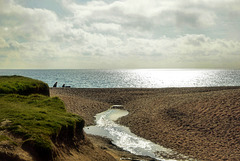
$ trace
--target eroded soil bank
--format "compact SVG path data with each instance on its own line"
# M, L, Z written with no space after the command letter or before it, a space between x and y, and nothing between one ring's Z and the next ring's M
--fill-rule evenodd
M123 104L125 109L129 111L129 115L121 119L120 123L129 127L133 133L166 147L171 148L185 155L193 157L202 160L240 160L240 87L217 87L215 88L178 88L156 89L78 89L52 88L50 91L51 96L59 96L64 102L68 111L78 114L86 121L86 125L90 125L94 124L94 116L98 113L107 110L111 105L118 104ZM94 142L104 150L108 144L106 140L93 137ZM110 148L105 150L117 159L122 156L121 152Z

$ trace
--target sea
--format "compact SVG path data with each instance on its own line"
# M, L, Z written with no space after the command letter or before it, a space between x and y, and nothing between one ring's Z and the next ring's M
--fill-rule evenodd
M55 82L58 82L56 87L62 87L62 85L69 86L73 88L158 88L181 87L206 87L229 86L240 86L240 70L236 70L196 69L116 69L112 70L86 69L0 69L0 76L7 75L19 75L28 77L40 80L47 83L51 88Z

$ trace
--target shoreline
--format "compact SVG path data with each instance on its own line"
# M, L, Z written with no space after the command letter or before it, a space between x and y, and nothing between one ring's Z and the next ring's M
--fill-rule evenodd
M159 88L50 88L50 95L60 97L65 104L68 111L82 116L86 123L86 126L94 124L94 116L98 113L107 110L111 105L118 104L124 105L124 108L129 111L129 115L120 119L119 122L124 125L129 127L133 133L159 144L177 151L188 156L203 160L229 160L240 159L239 150L240 144L238 131L240 123L240 102L239 98L240 94L240 87L235 87L213 87ZM94 139L100 147L108 146L95 137ZM115 155L121 156L118 151L114 151ZM113 149L108 145L109 151Z

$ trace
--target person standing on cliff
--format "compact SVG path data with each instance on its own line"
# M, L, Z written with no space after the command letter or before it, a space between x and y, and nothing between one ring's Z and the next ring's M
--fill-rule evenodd
M57 87L57 82L55 82L55 85L54 83L53 87Z

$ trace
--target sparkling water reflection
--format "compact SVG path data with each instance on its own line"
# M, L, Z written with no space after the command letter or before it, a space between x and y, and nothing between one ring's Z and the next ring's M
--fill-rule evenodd
M185 69L147 69L125 70L86 70L80 69L58 70L4 70L0 70L0 75L21 75L41 80L47 83L51 86L57 81L60 88L64 84L74 87L79 88L153 88L176 87L200 87L223 86L240 86L240 70L207 70Z
M132 153L137 155L148 156L155 159L160 160L181 160L181 159L188 160L194 160L192 159L184 156L180 154L178 154L170 149L165 148L161 146L143 138L139 137L131 132L128 128L115 123L114 121L123 116L127 116L128 112L124 110L114 109L110 109L108 110L103 112L96 115L96 126L93 126L85 127L84 130L86 133L100 136L105 137L106 137L112 140L112 143L121 148Z

